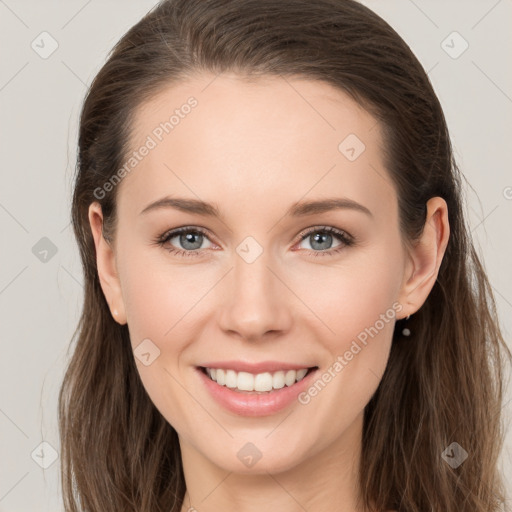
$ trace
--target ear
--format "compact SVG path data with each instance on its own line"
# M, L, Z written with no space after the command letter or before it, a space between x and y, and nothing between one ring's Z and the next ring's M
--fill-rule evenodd
M103 218L101 206L98 202L94 202L89 207L88 216L95 244L98 274L101 286L112 315L115 320L122 325L126 324L126 317L124 303L122 297L120 283L117 270L114 251L109 243L105 240L102 229L103 223Z
M403 318L418 311L425 301L433 287L438 276L439 269L447 246L450 232L448 217L448 208L445 200L440 197L433 197L427 203L427 216L422 234L417 242L408 249L408 255L399 301L404 306L400 318Z

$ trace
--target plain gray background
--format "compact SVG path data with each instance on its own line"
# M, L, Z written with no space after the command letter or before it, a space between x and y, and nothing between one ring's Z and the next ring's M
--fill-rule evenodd
M80 313L83 292L81 265L70 225L70 200L75 159L78 117L84 94L115 42L155 4L155 0L102 0L56 1L0 0L0 173L0 226L1 232L0 271L0 512L62 511L59 477L59 456L60 448L57 426L57 396L68 356L67 350ZM511 150L512 74L510 69L512 2L508 0L367 0L363 2L387 20L408 43L427 71L444 108L459 165L472 186L467 188L467 214L479 254L483 257L494 290L505 336L510 345L512 326L512 244L510 234L512 215L512 195ZM512 497L512 433L507 425L507 437L501 460ZM512 396L509 386L504 408L508 426ZM59 45L51 55L43 55L52 50L52 45Z

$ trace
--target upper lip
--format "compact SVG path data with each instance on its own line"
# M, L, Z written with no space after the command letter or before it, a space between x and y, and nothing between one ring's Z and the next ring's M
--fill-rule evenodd
M225 369L233 370L237 372L246 372L256 374L268 372L270 373L282 370L297 370L314 367L314 365L308 364L297 364L275 361L264 361L256 363L241 361L223 361L207 362L200 365L202 368Z

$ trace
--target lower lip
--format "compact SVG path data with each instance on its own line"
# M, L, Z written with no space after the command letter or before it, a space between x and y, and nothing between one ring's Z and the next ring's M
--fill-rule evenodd
M195 368L207 389L216 402L226 409L236 414L243 416L267 416L281 411L293 403L297 398L297 396L307 388L318 369L310 371L301 381L297 382L291 386L286 386L278 390L260 394L256 394L240 392L218 384L207 376L200 368Z

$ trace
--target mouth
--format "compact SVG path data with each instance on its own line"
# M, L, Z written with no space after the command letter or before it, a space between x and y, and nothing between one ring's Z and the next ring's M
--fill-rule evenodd
M314 371L318 369L318 366L300 368L298 369L286 369L269 372L254 373L243 371L236 371L232 369L208 367L201 366L197 368L209 379L222 387L228 388L232 391L247 395L255 394L259 395L263 394L267 395L284 388L289 388L302 381Z
M204 362L199 366L195 366L195 371L208 397L224 410L239 416L252 417L260 417L269 416L283 411L294 404L302 404L298 400L298 396L311 386L319 370L319 366L310 366L306 363L300 363L294 364L282 361L271 361L251 362L240 360L214 361Z

